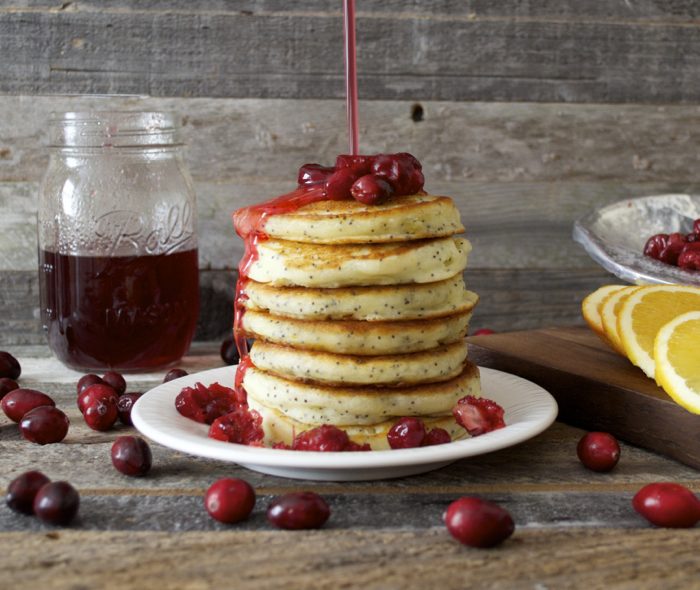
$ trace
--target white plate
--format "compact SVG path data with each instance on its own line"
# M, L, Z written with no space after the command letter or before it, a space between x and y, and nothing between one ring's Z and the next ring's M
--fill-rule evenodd
M200 382L206 385L216 382L229 386L233 383L235 367L231 366L204 371L162 384L149 391L138 400L132 411L132 423L143 434L157 443L188 454L236 463L251 470L289 478L331 481L352 481L385 479L417 474L437 469L457 460L494 451L520 443L542 432L552 424L557 414L557 404L549 393L534 383L510 374L487 368L480 368L483 395L499 403L505 410L506 427L480 436L446 444L410 449L363 452L329 453L281 450L233 444L212 439L207 436L208 426L183 417L177 411L174 404L176 397L183 387Z

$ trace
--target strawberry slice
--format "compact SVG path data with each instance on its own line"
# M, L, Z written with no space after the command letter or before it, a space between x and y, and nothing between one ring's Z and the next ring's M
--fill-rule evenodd
M489 399L472 396L466 396L458 401L452 411L457 423L464 427L471 436L477 436L505 427L504 417L504 410L499 404Z

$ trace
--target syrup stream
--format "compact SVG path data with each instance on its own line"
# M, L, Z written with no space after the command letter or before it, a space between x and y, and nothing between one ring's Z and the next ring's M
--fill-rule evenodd
M355 8L355 0L344 0L344 25L345 47L345 72L346 92L347 120L349 144L349 151L351 155L359 155L359 130L358 107L358 96L356 62Z

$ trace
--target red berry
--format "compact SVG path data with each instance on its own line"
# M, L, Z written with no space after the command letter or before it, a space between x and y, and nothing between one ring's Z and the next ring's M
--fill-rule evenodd
M415 157L407 153L399 153L395 154L384 154L376 156L372 165L372 173L387 180L393 187L397 195L408 195L415 194L423 188L424 178L421 169L421 165Z
M368 205L377 205L386 201L395 192L392 187L386 180L371 174L358 178L351 187L351 194L354 199Z
M392 426L387 435L387 439L389 444L392 449L399 449L420 447L423 443L426 436L426 431L424 423L420 419L411 417L402 418Z
M632 503L635 510L653 524L660 527L677 528L691 528L700 520L700 502L690 490L680 484L670 483L651 483L640 489L634 497Z
M193 387L184 387L176 398L175 404L176 408L181 415L201 423L211 424L218 418L236 410L242 401L237 399L235 392L231 389L215 383L207 387L200 383L196 383Z
M227 524L233 524L248 518L254 507L256 500L255 490L246 481L235 478L222 478L211 485L206 492L204 500L205 507L210 516L220 522Z
M175 368L168 371L163 380L163 383L165 383L188 375L188 372L186 370L179 368Z
M69 428L69 420L65 413L59 409L52 406L40 406L26 413L23 417L19 425L20 432L26 440L42 445L61 442L65 437Z
M234 339L231 336L222 342L220 349L220 355L223 361L228 365L234 365L239 363L240 359L236 346Z
M478 330L477 330L472 334L473 336L490 335L495 334L495 331L492 330L487 328L483 328Z
M366 155L340 155L336 157L335 170L338 170L346 168L352 170L352 171L356 178L370 173L372 164L376 156Z
M97 399L93 399L86 404L83 415L85 422L91 429L98 431L106 431L112 428L118 417L117 403L107 400Z
M660 253L659 260L671 265L677 265L678 259L686 243L684 235L679 233L669 234L668 241L666 245Z
M337 170L328 177L324 186L327 198L331 200L342 200L351 198L351 188L355 181L358 177L351 168L342 168Z
M643 255L653 258L657 260L661 260L661 254L668 244L668 234L657 234L650 237L645 244L643 251Z
M105 373L102 378L103 382L112 387L118 395L124 394L126 390L126 382L124 378L120 373L114 371L110 371Z
M234 411L218 418L212 423L208 434L211 438L227 442L246 445L262 443L264 433L261 426L262 422L262 418L258 412L241 407Z
M295 438L292 445L292 449L304 451L338 452L347 451L350 441L346 432L335 426L331 425L322 425L322 426L299 433Z
M94 384L84 389L82 393L78 395L77 404L80 411L83 415L88 404L94 401L102 401L106 403L117 404L118 396L115 390L110 386L106 384Z
M325 183L326 179L334 172L334 168L330 167L326 167L315 163L309 163L301 166L298 173L298 186L303 187L319 185Z
M30 471L22 474L10 482L7 492L6 498L6 502L9 508L16 512L27 514L33 514L33 503L36 495L40 488L50 482L49 478L39 471Z
M78 511L80 500L78 492L68 483L64 481L46 483L37 493L33 505L33 510L36 516L44 523L55 525L66 525L70 523L76 515Z
M299 492L286 494L273 499L267 510L267 517L270 523L279 528L293 530L320 528L330 517L330 509L324 498L313 492Z
M582 437L578 443L577 448L577 454L579 459L584 466L591 470L599 472L606 472L611 470L615 467L619 460L620 454L620 447L614 436L604 432L590 432Z
M0 400L8 393L15 390L19 388L17 382L10 378L2 377L0 380Z
M473 497L463 497L451 503L446 512L444 518L446 526L451 535L461 543L472 547L485 548L492 547L501 543L513 534L515 526L512 517L504 508L492 502Z
M484 398L479 398L472 396L466 396L458 401L457 405L453 409L453 414L458 424L464 427L471 436L478 436L491 431L505 427L503 408L494 401Z
M120 436L114 442L111 448L111 459L114 467L120 472L128 476L139 477L148 473L152 465L152 454L149 446L142 438L133 436Z
M0 406L9 419L15 422L20 422L26 413L40 406L55 406L55 402L47 395L41 392L30 389L19 388L12 391L5 395L0 402Z
M700 219L695 219L693 225L693 233L697 235L700 235Z
M684 270L700 270L700 242L695 241L691 243L686 243L677 261L677 265Z
M97 384L103 384L104 382L100 376L93 374L87 374L80 378L78 382L76 387L78 396L86 389L91 386Z
M445 429L439 428L432 428L426 435L422 443L422 446L431 446L450 443L451 441L451 437L449 433Z
M143 394L142 392L129 392L119 397L117 404L117 408L120 422L128 426L132 426L131 413L133 406L136 402Z
M21 374L21 367L16 358L9 353L4 351L0 351L0 377L6 377L14 380L18 379Z

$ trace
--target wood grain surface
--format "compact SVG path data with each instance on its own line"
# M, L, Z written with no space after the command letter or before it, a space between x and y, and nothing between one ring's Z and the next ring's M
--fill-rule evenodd
M154 444L154 469L144 478L127 478L114 470L108 456L113 439L134 430L123 426L111 432L92 432L83 422L74 403L77 374L61 367L44 346L23 346L14 349L24 368L21 384L48 392L71 419L71 429L65 442L41 447L20 439L15 425L0 417L0 488L25 469L40 469L53 479L68 479L82 493L79 517L69 528L52 528L0 506L0 564L3 587L130 589L134 588L201 589L225 586L240 588L327 588L418 589L430 584L442 588L627 588L631 589L690 588L700 572L695 553L700 529L678 531L652 528L631 509L630 498L645 482L677 481L700 493L699 471L623 443L621 461L613 473L592 473L579 465L574 448L583 431L557 422L543 434L516 447L457 462L436 472L395 480L347 483L293 481L251 472L237 466L190 457ZM495 551L467 549L451 539L441 523L442 512L451 501L463 495L476 495L501 503L514 517L517 532ZM332 516L323 530L291 533L273 530L264 517L265 507L275 495L308 488L324 495L332 507ZM207 517L201 496L212 482L221 477L244 477L256 488L258 500L251 518L238 526L224 526ZM212 345L198 344L181 365L193 372L221 364ZM127 376L130 391L155 385L161 376Z
M582 8L576 0L531 2L440 1L418 2L367 0L358 9L358 53L361 96L368 99L481 100L578 102L694 102L700 95L693 58L700 48L694 3L683 1L590 2L591 7ZM299 2L145 1L114 0L103 2L7 1L0 12L0 91L7 93L125 93L184 96L319 98L342 97L342 16L339 7L320 0Z

